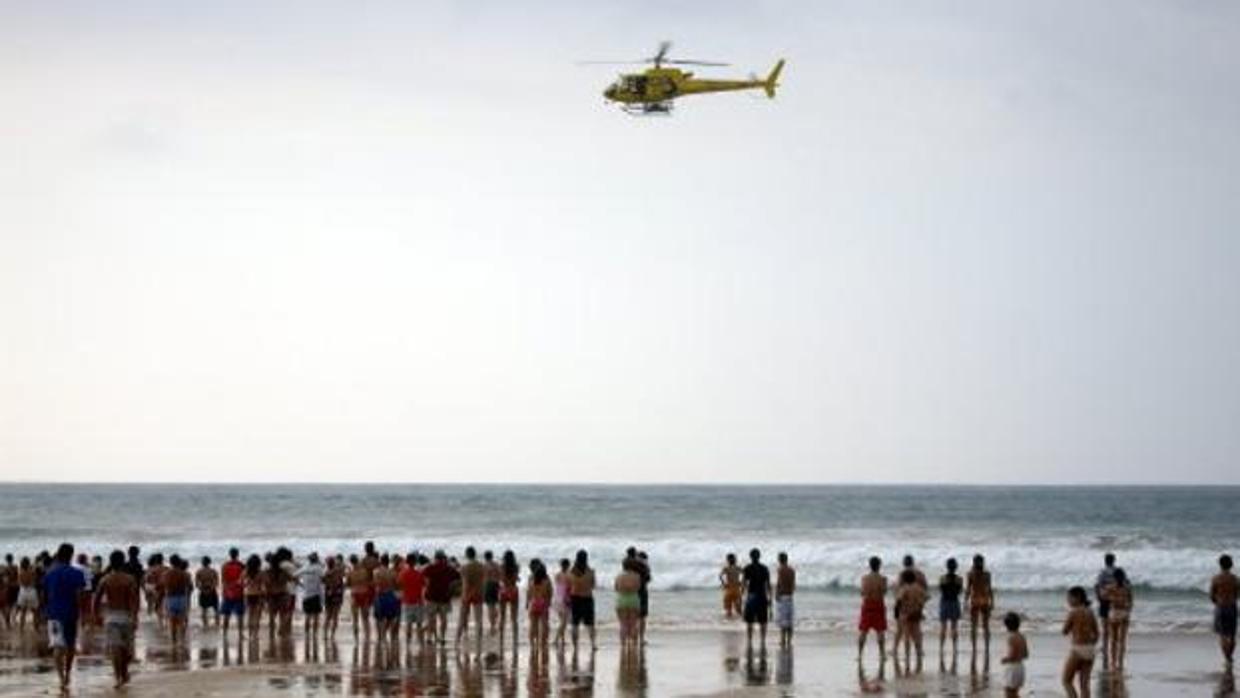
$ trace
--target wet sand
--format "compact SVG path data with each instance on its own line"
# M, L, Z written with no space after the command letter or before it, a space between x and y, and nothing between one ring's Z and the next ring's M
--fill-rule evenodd
M265 629L257 642L236 643L235 634L225 643L217 630L192 629L189 650L171 650L165 632L146 622L140 630L133 683L123 693L130 696L205 696L456 695L538 696L565 695L726 696L796 696L871 695L902 696L1002 695L997 643L988 670L981 658L973 672L967 651L939 667L937 641L929 643L922 673L905 674L888 661L881 672L873 644L862 667L856 661L855 636L841 633L803 633L790 651L770 643L766 653L747 650L743 629L715 631L658 630L643 652L621 653L612 627L601 628L599 651L552 652L545 661L531 654L524 641L514 651L487 637L480 653L456 651L453 647L376 649L373 643L356 644L346 626L335 643L305 643L301 636L269 643ZM1134 635L1126 675L1095 673L1094 687L1097 696L1231 695L1235 678L1224 672L1214 638L1207 635ZM0 696L59 695L51 660L33 634L0 633ZM1062 695L1057 677L1067 644L1060 636L1033 634L1025 696ZM102 633L91 633L75 671L72 695L113 694L110 667L102 652Z

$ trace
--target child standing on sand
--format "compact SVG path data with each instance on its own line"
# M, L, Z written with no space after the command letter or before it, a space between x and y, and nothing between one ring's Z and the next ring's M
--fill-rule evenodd
M742 569L738 566L736 556L732 553L728 553L725 558L725 563L718 576L723 595L723 606L726 618L731 619L742 616L742 586L741 581Z
M1063 687L1069 698L1090 698L1090 677L1096 654L1096 647L1100 634L1098 622L1089 605L1089 599L1083 587L1076 586L1068 590L1068 598L1069 611L1063 627L1063 634L1069 637L1071 642L1069 654L1065 661L1062 677ZM1074 684L1074 679L1079 686L1079 693Z
M1014 612L1010 612L1005 615L1003 622L1009 633L1007 654L1000 660L1004 667L1004 686L1005 696L1015 698L1019 693L1025 682L1025 673L1024 662L1028 657L1029 653L1026 639L1019 630L1021 622L1020 616Z

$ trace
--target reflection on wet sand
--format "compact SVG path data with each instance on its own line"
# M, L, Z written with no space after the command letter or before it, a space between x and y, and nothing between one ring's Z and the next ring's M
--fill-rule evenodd
M617 673L617 692L634 695L646 695L649 684L649 679L647 673L645 647L629 647L619 652L619 665Z
M884 656L879 662L875 673L873 677L867 674L864 662L859 657L857 664L858 688L863 693L880 693L884 691L886 682L885 678L886 664L886 659Z
M785 646L778 649L775 681L777 685L785 686L789 686L794 683L793 656L793 650L791 646Z

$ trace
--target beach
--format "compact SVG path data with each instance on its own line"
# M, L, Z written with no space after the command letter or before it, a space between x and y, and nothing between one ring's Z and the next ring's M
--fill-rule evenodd
M1237 488L996 487L467 485L0 485L0 552L28 556L66 540L91 555L139 544L143 555L179 553L196 566L208 554L218 567L232 545L246 555L288 546L300 561L309 553L355 555L369 539L384 553L479 550L513 550L523 568L535 557L551 562L587 549L598 575L600 646L597 655L552 652L547 664L533 663L523 635L516 654L489 644L480 656L420 648L390 657L353 642L347 601L336 641L307 652L298 611L291 640L268 643L265 624L257 646L202 629L194 606L188 651L171 652L168 635L143 612L130 695L543 694L753 695L999 695L1003 613L1020 613L1031 647L1026 695L1060 695L1058 675L1067 643L1057 634L1065 613L1064 592L1071 584L1092 588L1105 552L1113 551L1132 578L1135 598L1128 670L1122 680L1095 674L1098 695L1224 695L1229 684L1211 628L1211 606L1205 591L1218 557L1240 534L1232 509ZM859 580L869 555L882 556L884 575L896 576L904 554L914 555L929 579L932 595L925 627L927 661L920 676L901 676L889 662L880 678L873 642L860 677L855 659ZM780 651L773 627L766 657L747 654L740 624L723 618L718 574L726 552L745 556L750 547L760 547L773 567L776 551L786 551L797 572L797 636L793 651ZM967 619L960 626L962 650L955 668L938 666L937 582L948 556L967 562L974 553L986 554L996 591L991 669L969 667ZM625 655L618 649L611 584L627 545L648 552L651 566L649 644L641 654ZM0 695L55 693L55 674L33 635L0 632ZM112 683L99 634L87 635L74 680L79 693L108 691ZM41 513L58 506L74 515L51 521Z
M553 649L546 664L533 663L525 642L499 656L497 643L488 639L480 656L447 648L417 648L407 654L403 645L395 655L376 653L372 646L360 648L343 627L338 642L308 652L300 635L273 648L264 634L257 646L222 641L219 631L193 629L188 651L172 652L164 633L145 623L140 635L133 683L123 693L130 696L273 696L388 695L811 696L861 695L902 696L1002 695L996 646L988 674L981 665L972 673L967 652L960 653L954 670L937 666L937 642L927 643L927 661L920 675L898 676L889 660L881 677L873 645L859 674L854 635L836 632L800 634L789 651L770 643L764 660L761 652L747 653L743 628L710 631L666 631L653 634L643 653L625 656L618 650L613 627L602 628L598 653L582 650L574 661L571 649L560 655ZM1224 672L1213 636L1179 634L1133 637L1128 669L1122 677L1097 671L1093 682L1097 696L1172 696L1231 695L1235 678ZM35 657L33 635L23 643L4 636L0 658L0 696L57 695L51 659ZM1067 644L1061 636L1038 633L1029 636L1031 650L1025 696L1062 695L1058 674ZM72 695L112 694L110 668L99 652L97 638L89 641L92 650L79 659Z

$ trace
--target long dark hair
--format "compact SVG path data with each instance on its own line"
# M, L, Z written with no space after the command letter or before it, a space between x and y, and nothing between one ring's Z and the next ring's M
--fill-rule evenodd
M502 570L507 580L515 580L519 578L520 569L514 553L510 550L506 550L503 554L502 563Z
M541 584L549 579L546 566L537 558L531 561L530 565L532 573L532 579L535 584Z
M246 576L252 579L257 577L261 571L262 564L262 560L258 554L251 554L245 563Z
M572 572L578 576L583 575L589 570L588 561L588 553L584 550L578 550L575 557L575 560L572 566Z

